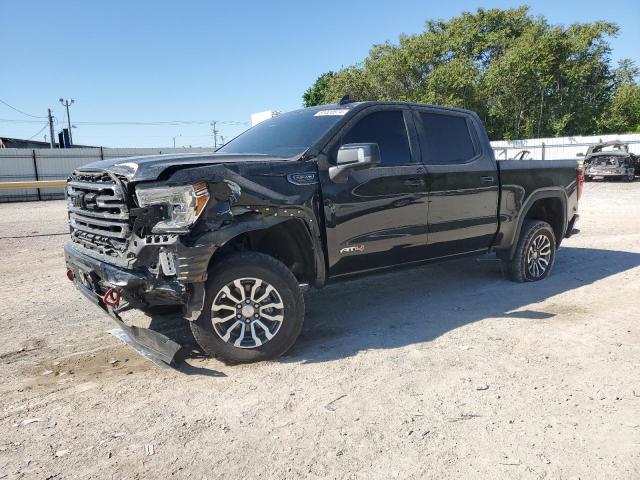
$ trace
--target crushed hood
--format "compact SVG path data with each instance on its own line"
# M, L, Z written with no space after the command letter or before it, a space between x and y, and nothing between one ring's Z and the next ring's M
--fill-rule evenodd
M199 166L217 164L224 164L250 162L290 161L296 158L289 159L259 154L196 153L198 154L170 154L134 157L102 160L85 165L76 170L83 171L107 171L114 174L124 176L130 181L146 181L155 180L169 167Z

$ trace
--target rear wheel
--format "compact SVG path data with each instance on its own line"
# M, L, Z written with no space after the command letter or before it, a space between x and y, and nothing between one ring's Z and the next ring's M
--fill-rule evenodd
M297 280L288 268L275 258L260 253L245 252L226 257L212 268L206 287L204 307L202 314L191 326L195 339L207 354L218 357L233 363L242 363L273 359L285 353L295 342L301 330L304 317L304 300Z
M506 271L511 280L518 282L529 282L542 280L548 276L553 266L555 260L556 242L555 235L552 228L547 222L535 220L526 220L522 228L521 234L515 252L514 258L506 263Z

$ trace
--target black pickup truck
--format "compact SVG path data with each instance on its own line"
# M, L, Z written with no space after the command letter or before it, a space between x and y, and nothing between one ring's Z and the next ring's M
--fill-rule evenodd
M154 312L160 307L177 306L178 318L189 322L196 340L207 353L232 362L250 362L278 357L292 346L300 332L305 314L302 285L318 287L348 276L400 266L494 252L503 262L508 276L518 282L538 281L550 274L560 242L573 232L584 177L574 161L543 161L511 160L497 162L480 119L471 111L418 104L373 102L343 103L291 111L260 123L211 154L164 155L95 162L73 172L66 187L71 239L64 245L68 276L87 297L112 316L135 342L169 363L180 346L159 333L126 325L119 314L130 307Z

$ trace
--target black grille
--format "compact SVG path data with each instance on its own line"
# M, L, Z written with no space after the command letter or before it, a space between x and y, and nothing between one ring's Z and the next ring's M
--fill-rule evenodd
M102 254L117 256L126 249L131 232L125 190L119 180L106 172L88 172L76 171L69 179L67 183L67 200L72 240L86 248L95 250Z

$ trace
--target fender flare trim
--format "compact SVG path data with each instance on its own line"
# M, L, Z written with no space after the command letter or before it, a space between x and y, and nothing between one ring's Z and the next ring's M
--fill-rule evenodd
M508 260L512 260L514 256L521 233L522 227L527 214L536 201L549 198L556 198L560 199L562 205L563 227L560 238L557 239L557 244L559 244L564 236L567 228L567 207L568 201L566 192L560 187L546 187L535 191L531 194L521 208L513 238L511 242L511 247L502 251L508 251Z

